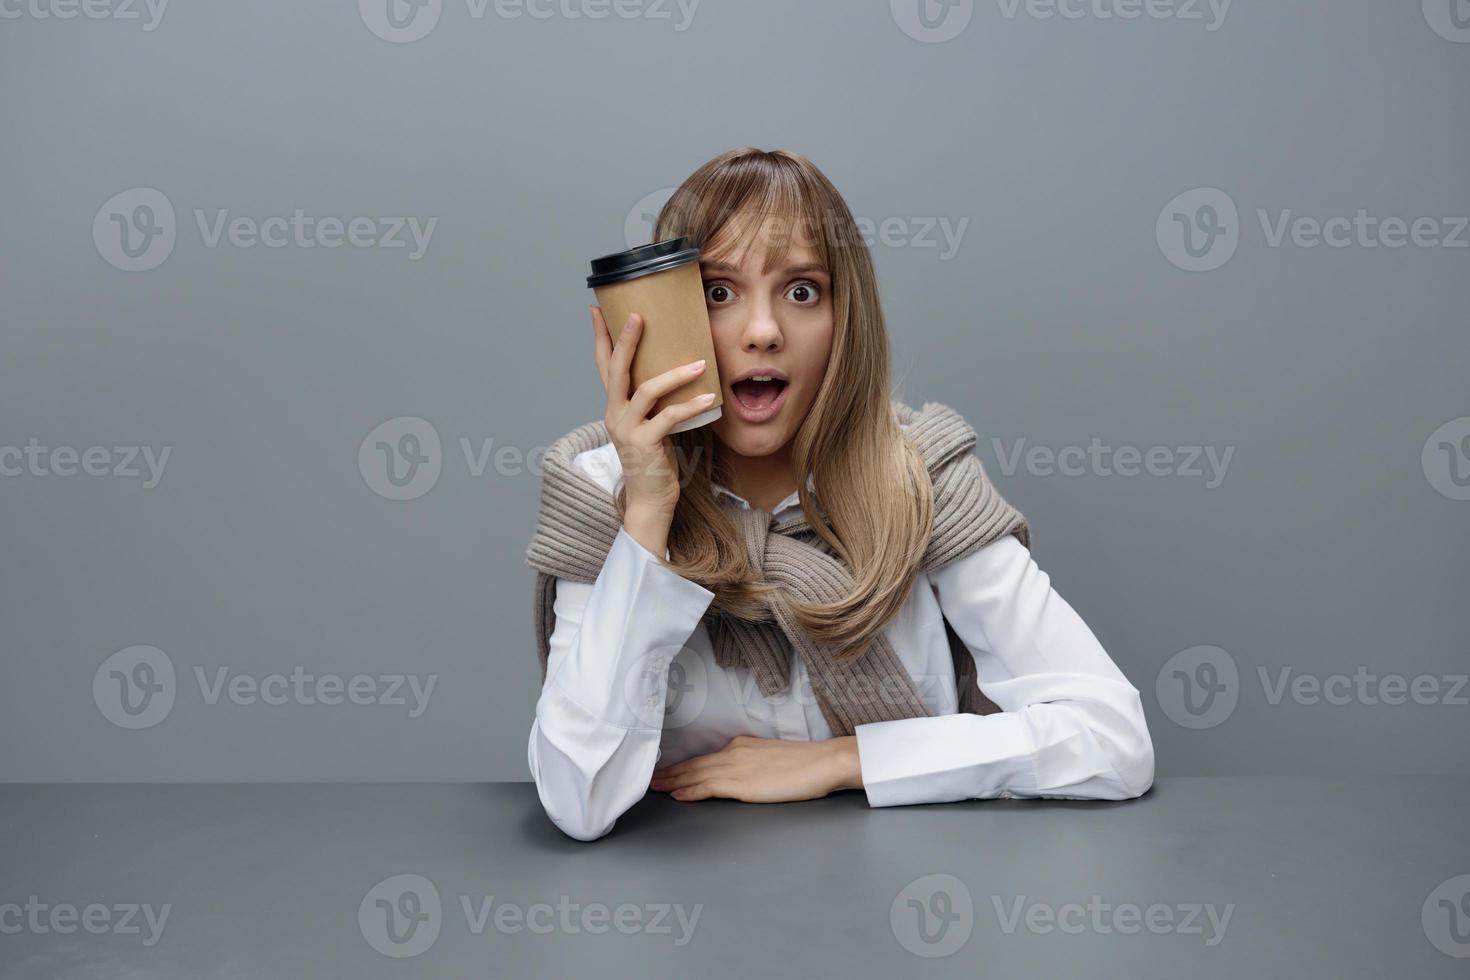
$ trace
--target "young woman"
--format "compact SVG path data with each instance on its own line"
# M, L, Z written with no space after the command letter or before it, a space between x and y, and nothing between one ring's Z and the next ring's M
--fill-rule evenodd
M1152 786L1155 760L1139 694L1031 557L1026 520L990 487L973 452L974 432L954 411L931 402L918 412L890 398L887 336L871 259L845 201L815 165L791 152L743 148L720 155L693 173L661 210L653 238L689 237L700 257L717 365L684 365L628 390L641 319L608 325L592 307L595 359L608 396L605 417L559 439L548 454L540 524L527 558L538 570L543 683L528 744L528 763L549 819L574 839L595 840L651 788L688 802L721 796L750 802L796 801L860 788L871 806L992 798L1127 799ZM650 415L654 402L715 366L723 386L723 415L713 423L671 435L673 425L709 409L693 398Z

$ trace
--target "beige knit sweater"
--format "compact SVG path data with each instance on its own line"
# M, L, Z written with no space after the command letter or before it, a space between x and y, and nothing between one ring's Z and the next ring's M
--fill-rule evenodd
M930 714L886 636L880 633L861 657L839 663L828 648L809 641L794 620L787 599L829 603L851 591L851 572L810 528L803 516L777 521L765 510L732 506L728 512L742 529L751 570L780 587L760 620L739 620L712 603L703 618L720 667L749 669L767 697L789 687L792 652L803 657L817 701L834 735L851 735L858 724ZM610 441L601 420L582 425L554 442L546 454L537 527L525 557L536 571L534 610L541 680L545 680L554 615L555 578L594 583L621 525L612 495L574 464L576 455ZM939 402L928 402L919 411L893 399L894 414L924 459L936 492L934 530L919 566L926 573L966 555L1010 533L1030 547L1028 521L994 489L973 451L977 435L960 414ZM961 712L987 714L999 709L979 691L973 657L946 621Z

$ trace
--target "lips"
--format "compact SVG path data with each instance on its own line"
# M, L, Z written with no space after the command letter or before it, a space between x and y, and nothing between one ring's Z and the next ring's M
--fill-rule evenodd
M731 386L731 406L739 418L750 423L765 422L777 414L785 401L790 384L782 380L758 381L748 380L735 381Z

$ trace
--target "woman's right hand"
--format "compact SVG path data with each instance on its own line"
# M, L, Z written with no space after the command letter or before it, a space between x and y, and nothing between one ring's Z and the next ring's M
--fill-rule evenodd
M629 396L631 364L644 322L638 313L631 313L615 343L599 308L592 305L597 365L608 395L604 423L621 461L626 492L626 514L662 522L665 530L672 519L681 489L670 431L675 424L707 411L715 397L708 394L670 405L649 419L649 412L659 398L700 376L708 367L701 361L683 365L647 379Z

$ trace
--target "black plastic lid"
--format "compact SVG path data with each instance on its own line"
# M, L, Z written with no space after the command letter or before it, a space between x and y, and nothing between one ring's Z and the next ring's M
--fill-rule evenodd
M592 274L587 277L587 286L591 288L631 279L683 265L697 260L700 254L698 249L691 246L686 235L637 247L591 260Z

